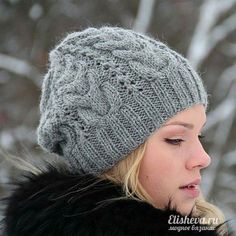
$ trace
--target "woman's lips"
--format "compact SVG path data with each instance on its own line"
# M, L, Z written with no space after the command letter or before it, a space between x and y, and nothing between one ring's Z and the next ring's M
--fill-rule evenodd
M184 185L178 188L181 190L190 197L194 198L198 197L200 193L199 189L199 185L201 181L200 177L199 179L197 179L193 181L188 184Z
M190 185L192 186L180 187L180 190L184 191L184 193L193 198L194 198L198 197L200 193L199 188L199 186L197 185Z

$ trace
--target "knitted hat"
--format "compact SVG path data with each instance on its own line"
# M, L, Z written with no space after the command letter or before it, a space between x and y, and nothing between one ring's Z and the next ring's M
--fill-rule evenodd
M80 32L71 33L50 52L50 66L43 83L40 107L41 117L38 129L38 142L44 149L62 156L68 161L72 170L98 175L112 167L146 140L155 130L159 128L169 119L179 112L196 104L202 104L207 108L207 94L200 78L190 65L187 60L164 44L149 37L130 30L117 27L102 27L100 28L88 28Z

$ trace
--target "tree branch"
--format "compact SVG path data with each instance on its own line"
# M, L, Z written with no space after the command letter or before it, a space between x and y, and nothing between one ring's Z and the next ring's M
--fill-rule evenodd
M36 86L41 87L42 80L42 76L41 75L35 67L31 65L27 62L10 56L6 55L0 53L0 68L1 68L10 72L18 75L23 76L33 81L33 82Z
M226 20L211 33L211 29L213 28L217 21L220 17L222 15L230 9L231 9L236 2L236 0L230 0L226 1L218 0L205 0L202 5L200 9L200 13L199 20L195 29L188 51L187 56L191 62L192 65L197 69L206 57L215 46L218 42L225 38L230 32L236 28L235 20L233 26L232 25L232 21L236 19L234 17L230 17ZM227 27L224 31L222 27Z
M135 31L143 33L147 32L148 28L150 24L153 12L153 11L155 0L140 0L140 2L136 19L135 20L133 28Z

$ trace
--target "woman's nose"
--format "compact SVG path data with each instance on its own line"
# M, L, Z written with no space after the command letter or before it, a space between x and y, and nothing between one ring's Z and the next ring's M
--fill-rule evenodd
M206 167L210 165L211 161L211 159L209 155L207 154L202 145L199 140L199 142L196 148L193 149L193 151L189 157L186 163L186 168L188 169L192 169L198 167L200 169L206 168Z

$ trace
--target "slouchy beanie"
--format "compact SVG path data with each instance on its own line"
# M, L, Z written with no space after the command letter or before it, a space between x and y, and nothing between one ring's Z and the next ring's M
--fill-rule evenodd
M40 106L40 123L37 131L39 144L47 151L58 154L67 160L70 168L74 171L99 175L112 167L144 142L154 131L158 129L169 119L178 113L196 104L203 104L207 109L207 95L202 80L186 59L163 43L148 36L124 28L103 26L99 28L88 28L82 31L71 33L64 39L49 53L49 68L43 82Z

